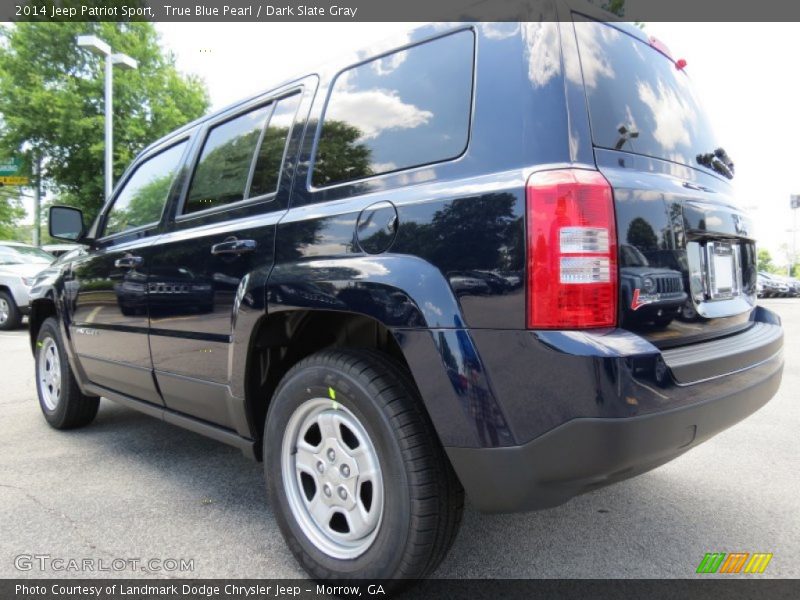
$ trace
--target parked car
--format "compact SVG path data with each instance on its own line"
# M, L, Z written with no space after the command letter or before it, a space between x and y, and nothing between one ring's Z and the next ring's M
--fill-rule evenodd
M680 316L682 307L688 302L688 296L684 290L682 274L678 271L661 267L651 267L643 254L637 248L627 245L621 245L619 249L620 279L620 288L621 298L626 309L627 322L622 326L633 326L637 324L648 323L658 327L668 326L674 318Z
M785 297L797 297L800 293L800 287L799 283L796 279L784 276L772 274L771 279L780 285Z
M767 292L768 285L769 284L765 285L766 281L761 275L758 275L757 280L756 290L758 298L768 297Z
M485 278L473 272L466 272L456 271L448 274L448 279L452 288L457 295L484 295L492 293L492 288Z
M29 292L37 274L54 260L52 256L36 247L21 243L9 241L0 241L0 330L6 330L13 329L19 326L23 316L28 314L30 307Z
M764 297L786 297L790 296L792 291L789 285L781 277L774 274L763 272L759 272L758 277L762 285Z
M732 198L733 164L711 131L682 65L638 28L613 21L587 4L579 15L560 2L557 22L428 25L412 31L406 46L383 48L297 78L180 128L144 150L128 168L94 224L85 227L80 210L51 207L50 234L85 245L86 251L38 280L30 327L40 405L46 421L58 430L90 424L102 396L242 449L247 456L263 461L269 501L289 548L314 578L418 578L432 573L455 540L466 492L478 510L500 512L541 509L660 466L758 410L775 394L781 380L783 334L778 316L756 304L755 248L750 221ZM663 247L682 257L669 267L647 258L654 275L684 281L699 319L690 323L675 319L659 328L627 318L633 309L621 293L623 274L618 249L625 244L644 254ZM129 273L160 273L166 268L190 271L192 281L212 284L213 314L178 305L154 319L146 311L122 312L113 287ZM485 273L505 273L506 287Z

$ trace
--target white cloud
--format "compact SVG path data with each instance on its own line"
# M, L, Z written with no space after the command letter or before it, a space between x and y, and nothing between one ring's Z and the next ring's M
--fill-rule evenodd
M694 121L694 114L672 90L659 78L656 91L648 82L639 81L637 85L639 98L650 110L656 123L656 127L653 134L657 141L667 150L673 150L680 144L690 144L691 140L689 129Z
M575 26L580 42L580 66L582 70L583 80L588 88L595 88L601 77L615 78L615 71L611 64L609 56L605 53L604 49L607 45L608 40L621 34L613 27L601 26L594 23L576 22ZM569 61L566 76L573 82L581 83L581 74L575 61ZM597 37L603 37L603 42Z
M505 39L513 36L518 33L520 25L519 23L498 22L488 22L484 23L480 23L479 27L481 31L487 38L497 40ZM523 26L534 25L537 23L527 23Z
M403 52L396 52L373 61L370 65L374 72L381 76L386 75L391 73L404 63L409 53L405 51Z
M551 51L556 48L559 34L557 23L549 22L541 22L539 23L525 23L522 30L523 38L526 42L528 66L528 78L534 86L540 87L545 85L555 76L560 74L561 56Z
M370 165L373 172L376 173L384 173L398 169L396 163L392 162L386 162L384 163L373 163Z
M336 94L336 103L331 105L332 110L325 118L343 120L356 127L362 132L361 140L365 140L376 137L385 130L414 128L426 123L433 117L433 113L405 102L392 90L373 89L362 91L341 91Z

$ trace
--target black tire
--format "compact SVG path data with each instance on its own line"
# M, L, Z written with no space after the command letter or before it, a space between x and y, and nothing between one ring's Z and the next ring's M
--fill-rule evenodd
M84 395L81 391L69 365L60 330L56 319L51 317L44 321L38 333L35 355L36 383L40 407L48 424L54 428L61 430L79 428L87 425L93 421L98 411L100 397ZM47 349L50 341L54 342L58 354L61 380L60 395L57 402L53 408L49 407L44 395L43 388L44 384L40 375L40 365L41 353Z
M377 351L348 349L322 351L301 361L286 374L275 393L266 418L264 441L264 465L269 499L286 542L299 562L313 578L321 580L394 579L411 579L425 577L432 573L447 554L456 536L463 512L464 492L442 448L412 380L405 370ZM282 473L282 449L287 425L298 407L315 398L328 398L329 388L334 389L336 402L357 417L369 436L383 473L384 491L383 515L371 545L359 556L344 560L323 552L304 532L291 510ZM396 588L402 587L402 580L391 584Z
M12 296L8 292L0 291L0 300L4 300L8 308L8 313L5 319L0 322L0 330L12 330L17 328L20 324L22 316L17 305Z

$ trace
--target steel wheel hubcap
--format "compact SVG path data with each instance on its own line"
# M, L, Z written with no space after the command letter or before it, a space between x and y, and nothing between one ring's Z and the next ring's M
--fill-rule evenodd
M40 343L42 344L38 359L37 372L42 400L49 411L55 410L60 400L62 378L60 360L57 346L53 338L47 337Z
M287 498L292 514L306 536L321 551L334 558L351 559L359 556L367 550L377 535L384 508L384 492L380 464L372 441L358 419L350 410L328 399L316 398L305 402L295 410L285 430L282 448L282 477Z
M4 299L0 299L0 324L5 323L8 319L10 311L10 308L7 301Z

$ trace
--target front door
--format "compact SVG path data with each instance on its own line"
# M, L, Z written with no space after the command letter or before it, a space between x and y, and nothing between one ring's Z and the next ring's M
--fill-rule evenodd
M90 381L97 385L155 404L163 404L154 382L150 352L148 344L147 279L152 244L156 241L163 211L187 145L185 140L157 150L140 160L128 173L100 221L96 247L74 262L66 281L73 291L70 295L70 332L75 350Z
M263 290L274 260L275 227L287 204L288 185L281 183L281 170L286 145L301 95L299 90L290 90L285 94L272 98L266 97L208 124L195 149L194 172L188 180L168 230L154 249L147 283L150 318L150 341L156 380L168 408L231 429L236 428L228 409L229 357L234 321L241 306L246 305L254 310L264 311Z

